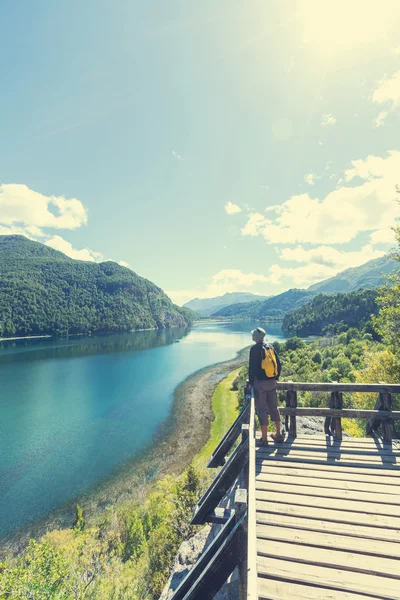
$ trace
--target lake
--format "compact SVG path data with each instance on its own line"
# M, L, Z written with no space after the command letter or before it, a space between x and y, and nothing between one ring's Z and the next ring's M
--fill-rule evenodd
M175 387L192 373L206 366L233 358L237 351L251 343L250 329L258 325L253 322L201 323L189 329L175 329L160 331L142 331L126 334L59 340L20 340L0 343L0 537L45 516L58 507L84 493L150 446L161 424L170 414ZM285 339L278 325L265 325L270 340Z

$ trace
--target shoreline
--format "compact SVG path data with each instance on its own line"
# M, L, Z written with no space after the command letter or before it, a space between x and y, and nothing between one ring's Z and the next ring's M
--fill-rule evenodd
M12 337L0 338L0 342L9 341L21 340L40 339L44 339L51 338L54 336L48 335L39 335L35 336L20 336Z
M248 346L238 352L234 358L205 367L193 373L176 387L169 419L162 423L150 447L146 448L137 456L129 461L86 493L72 499L42 519L4 536L0 541L0 559L7 553L20 553L31 538L38 539L48 531L71 527L74 519L76 503L80 504L89 523L94 522L109 505L120 505L126 502L143 503L150 489L159 480L168 475L180 475L187 467L207 442L211 432L211 424L214 419L212 407L212 396L218 383L236 369L244 365L248 356Z

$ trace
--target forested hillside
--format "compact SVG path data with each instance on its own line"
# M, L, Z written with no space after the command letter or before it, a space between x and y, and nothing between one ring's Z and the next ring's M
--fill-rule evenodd
M298 309L287 314L282 322L282 329L288 335L298 335L302 336L323 334L327 329L331 332L338 332L349 327L356 327L360 328L370 320L372 314L377 314L378 307L375 301L377 296L377 290L358 290L351 293L342 293L331 295L319 294L310 302Z
M218 311L211 316L216 317L231 317L244 319L247 318L257 318L255 319L270 318L281 319L289 311L301 306L314 297L315 293L306 290L292 289L280 294L269 298L263 301L241 303L228 306Z
M181 309L174 305L165 293L153 283L139 276L129 269L110 261L99 264L74 260L59 252L42 244L29 240L23 236L0 236L0 337L50 334L57 335L126 331L148 328L159 328L188 325L193 319L193 313L186 309Z

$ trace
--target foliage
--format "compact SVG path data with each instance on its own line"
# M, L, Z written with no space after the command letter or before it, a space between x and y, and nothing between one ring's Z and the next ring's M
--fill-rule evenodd
M370 319L372 314L376 314L378 310L376 299L377 294L376 290L358 290L354 292L331 295L319 294L310 302L298 309L287 314L283 321L282 327L285 332L292 335L320 335L324 332L337 333L345 330L349 327L361 327Z
M32 539L22 557L18 559L14 565L5 565L0 572L0 598L8 598L12 600L23 600L27 599L36 600L68 599L73 597L67 592L68 570L68 565L63 553L48 542L39 543Z
M398 356L400 356L400 270L398 273L388 277L388 280L380 291L377 301L380 308L379 315L374 318L373 322L376 329L391 350Z
M160 328L186 325L194 320L193 312L176 307L161 289L132 271L113 262L96 263L74 260L55 250L21 236L0 236L0 336L60 335L84 333L119 332L147 328Z
M16 600L32 599L79 600L87 599L104 600L157 600L168 578L170 569L180 544L194 533L195 528L189 525L189 519L203 489L203 479L199 471L191 465L180 478L166 477L157 484L143 505L127 503L119 508L110 507L96 525L77 532L77 528L50 532L39 541L32 540L23 554L16 560L9 559L0 569L0 598ZM84 516L77 509L77 521Z

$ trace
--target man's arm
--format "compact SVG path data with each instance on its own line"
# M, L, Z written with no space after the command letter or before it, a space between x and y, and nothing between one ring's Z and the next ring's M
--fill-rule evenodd
M253 386L254 381L256 373L257 365L256 366L255 355L256 345L255 345L251 347L249 355L249 382L250 386Z
M278 370L278 371L277 379L279 379L281 372L281 363L278 354L275 349L274 349L277 362Z

